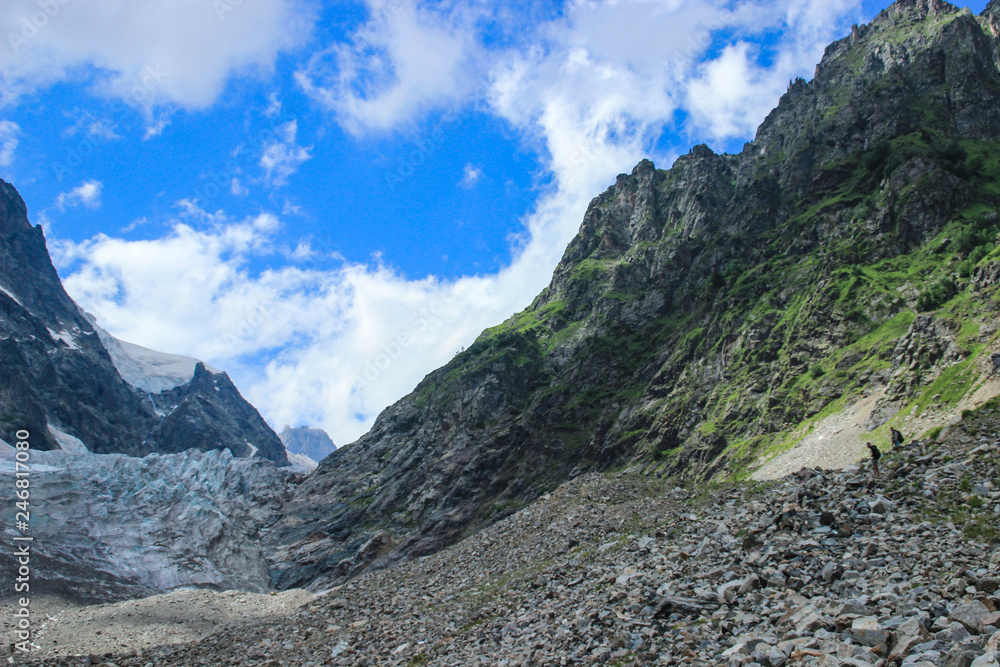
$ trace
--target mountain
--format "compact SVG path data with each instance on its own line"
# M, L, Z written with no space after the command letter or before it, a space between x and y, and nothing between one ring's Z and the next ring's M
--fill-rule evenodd
M291 427L287 425L278 435L289 454L303 455L314 461L318 461L336 450L336 446L331 438L324 430L305 426Z
M665 171L644 160L593 201L547 287L526 310L481 335L477 342L380 415L369 434L329 455L296 492L266 536L276 585L326 588L371 567L429 554L520 508L560 483L587 471L624 466L650 474L703 479L746 476L768 457L807 439L818 423L853 406L867 405L862 421L870 439L884 438L889 424L924 428L1000 391L992 377L998 325L1000 158L1000 9L994 0L980 17L938 0L901 0L827 49L812 81L796 80L739 155L719 155L700 145Z
M0 439L10 443L19 429L29 430L31 446L37 450L66 449L137 456L194 449L227 449L238 457L258 456L283 466L288 464L283 445L257 411L242 398L228 376L193 359L153 351L117 339L101 329L66 293L50 260L41 227L29 224L26 205L13 187L0 179Z

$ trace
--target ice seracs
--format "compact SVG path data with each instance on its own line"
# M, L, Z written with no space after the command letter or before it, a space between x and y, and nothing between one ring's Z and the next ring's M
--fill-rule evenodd
M272 587L258 536L296 474L290 468L279 468L264 459L235 458L228 450L201 451L193 449L173 454L151 454L141 458L117 454L96 455L84 449L73 451L69 444L78 440L50 426L64 451L31 451L31 506L45 509L32 514L32 533L37 543L44 544L47 565L37 573L39 586L71 598L102 602L191 586L264 592ZM15 448L0 443L0 482L13 489Z
M305 454L295 453L289 451L287 454L288 459L291 465L291 469L296 472L308 472L314 469L318 466L318 463Z

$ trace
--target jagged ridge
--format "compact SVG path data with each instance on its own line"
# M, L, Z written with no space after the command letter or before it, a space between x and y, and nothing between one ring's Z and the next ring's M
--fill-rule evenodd
M936 0L902 0L828 48L812 82L795 81L740 155L717 155L700 146L664 172L645 160L594 201L547 288L527 310L493 330L380 416L369 435L325 459L270 533L276 584L324 586L402 557L429 553L514 510L576 473L632 462L649 473L695 475L741 474L764 450L782 445L811 420L873 389L885 393L870 426L881 427L900 410L922 410L932 399L955 403L985 370L996 331L993 285L980 279L996 259L997 205L1000 200L1000 81L996 15L977 16ZM936 310L930 324L915 313Z
M0 439L14 443L17 430L28 430L32 449L45 450L61 448L50 426L79 439L92 452L140 456L154 452L176 452L191 448L230 450L236 457L257 455L281 465L289 464L284 449L276 434L243 398L225 373L209 371L200 363L186 382L167 382L168 389L153 393L124 381L93 323L65 292L49 256L41 226L30 226L25 204L12 185L0 180ZM122 345L105 333L111 342Z

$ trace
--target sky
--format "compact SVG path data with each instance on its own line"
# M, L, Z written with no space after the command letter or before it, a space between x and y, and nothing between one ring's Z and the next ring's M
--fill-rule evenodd
M546 284L591 200L646 156L663 168L698 143L720 152L739 152L794 77L810 78L827 45L890 4L863 0L528 0L523 2L383 0L5 0L0 6L0 177L14 184L28 205L30 221L42 224L54 262L70 295L116 337L158 350L194 356L228 372L242 393L277 431L287 424L323 427L340 446L368 431L378 414L493 325L526 307ZM969 5L978 14L987 0Z

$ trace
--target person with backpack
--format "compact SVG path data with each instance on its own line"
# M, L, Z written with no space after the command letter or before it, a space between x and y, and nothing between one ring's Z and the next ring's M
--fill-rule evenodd
M878 447L867 441L866 445L869 449L871 454L873 470L873 477L877 479L879 476L879 469L878 465L882 454Z

